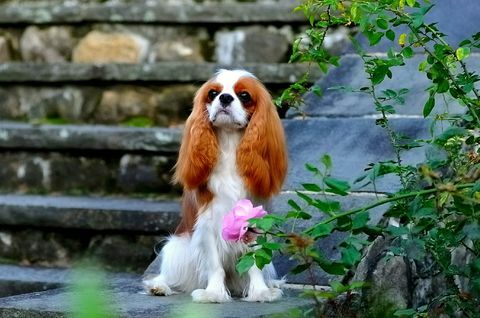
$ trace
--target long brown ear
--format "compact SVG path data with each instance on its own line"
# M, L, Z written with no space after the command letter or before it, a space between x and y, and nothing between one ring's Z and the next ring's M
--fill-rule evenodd
M206 109L207 96L207 92L212 84L208 82L198 90L194 99L194 103L193 110L186 122L178 160L175 167L174 181L180 183L187 189L195 189L206 183L211 172L217 161L218 155L218 144L216 136L212 126L208 118L208 113Z
M287 171L287 153L284 133L281 121L279 117L270 95L266 89L258 80L255 86L257 88L252 96L256 105L245 133L237 150L237 161L238 167L249 191L255 196L267 198L280 191Z

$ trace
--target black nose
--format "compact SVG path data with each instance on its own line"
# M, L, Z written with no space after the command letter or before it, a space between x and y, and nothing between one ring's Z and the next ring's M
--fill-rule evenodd
M230 94L225 93L221 95L220 94L219 99L221 103L224 107L229 105L234 99Z

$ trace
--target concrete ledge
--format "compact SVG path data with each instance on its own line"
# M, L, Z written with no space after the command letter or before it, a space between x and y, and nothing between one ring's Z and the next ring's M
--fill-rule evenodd
M0 24L17 24L21 23L36 24L83 23L93 22L116 23L157 23L180 24L205 23L209 24L226 23L234 24L251 23L280 23L284 24L305 23L305 19L302 14L293 12L293 6L289 4L264 4L258 3L238 4L224 3L189 5L169 5L160 3L151 5L145 4L109 4L105 5L99 4L88 4L79 6L65 5L51 5L23 6L9 5L0 7Z
M298 296L298 291L285 290L285 295L281 300L273 303L248 303L236 299L230 303L220 304L197 304L193 303L190 296L184 294L165 297L150 296L143 294L140 285L140 278L135 276L128 277L120 275L107 275L107 282L111 308L114 309L117 317L141 318L174 317L219 317L239 318L268 317L285 317L290 316L293 310L306 309L312 307L312 301ZM23 317L47 318L58 317L71 317L72 308L71 299L75 299L74 292L64 289L57 289L39 293L25 294L0 299L0 318ZM102 291L99 295L106 295Z
M5 225L35 226L76 229L101 230L113 230L147 232L155 233L172 230L177 224L179 220L179 207L178 203L171 201L158 202L134 199L101 198L85 197L66 197L19 195L0 195L0 224Z
M321 76L321 72L315 67L310 67L304 64L287 64L247 63L243 65L221 65L213 63L169 62L164 62L152 64L104 64L100 65L67 63L49 64L25 63L12 62L0 64L0 82L7 83L15 83L34 82L47 83L96 81L113 82L202 82L207 80L217 71L222 68L243 68L253 73L263 82L269 84L279 84L292 83L301 78L303 74L310 70L310 77L312 82Z
M0 122L0 148L23 149L62 150L107 150L130 151L141 151L163 153L176 153L180 144L181 133L180 129L159 128L140 128L94 125L35 125L7 122Z

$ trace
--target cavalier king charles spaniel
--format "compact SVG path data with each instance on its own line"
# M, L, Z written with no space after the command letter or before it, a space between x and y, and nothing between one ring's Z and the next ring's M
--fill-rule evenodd
M239 200L247 198L257 203L267 203L269 199L280 191L287 169L287 155L283 127L269 93L255 76L245 70L221 70L198 90L195 96L193 110L186 123L178 160L175 170L174 180L182 185L184 190L182 201L182 219L175 233L167 241L159 255L157 275L152 278L144 278L144 286L149 293L156 295L169 295L179 292L190 292L194 302L229 302L232 296L241 296L245 301L262 302L276 301L283 293L279 288L283 280L277 280L275 269L271 263L261 270L255 265L250 268L247 275L240 276L234 269L238 258L251 248L243 241L226 241L221 236L223 218Z

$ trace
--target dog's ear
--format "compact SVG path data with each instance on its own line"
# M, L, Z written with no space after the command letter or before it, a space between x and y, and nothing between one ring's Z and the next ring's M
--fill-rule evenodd
M206 104L208 99L208 92L211 87L212 83L207 82L198 90L194 99L194 104L192 112L186 122L178 159L175 168L174 181L180 183L187 189L195 189L207 182L213 168L217 161L219 151L217 139L211 123L208 118L208 112L206 108Z
M237 150L237 164L239 169L248 189L253 195L264 198L267 198L279 192L283 183L287 170L287 154L285 138L282 124L270 95L264 86L257 80L252 78L251 80L256 81L252 95L254 105L250 120L240 144Z

